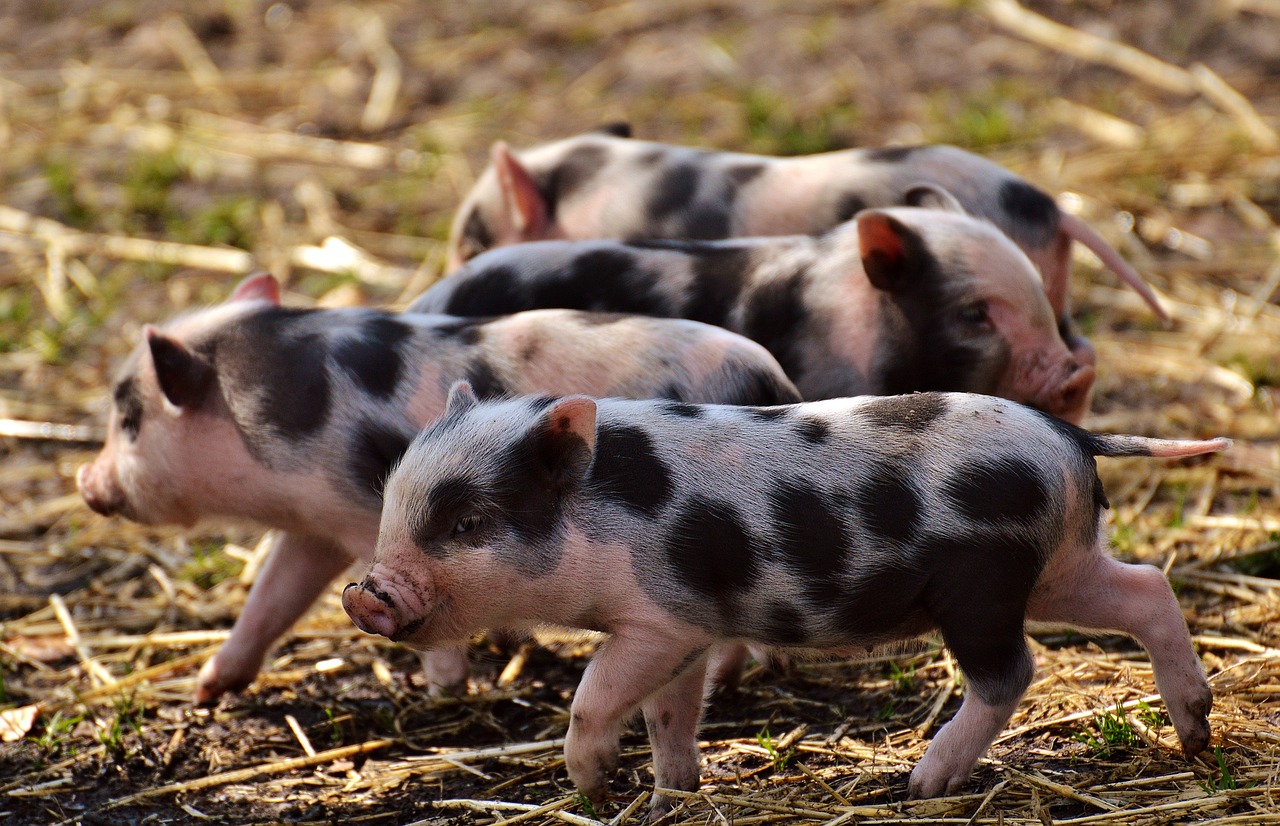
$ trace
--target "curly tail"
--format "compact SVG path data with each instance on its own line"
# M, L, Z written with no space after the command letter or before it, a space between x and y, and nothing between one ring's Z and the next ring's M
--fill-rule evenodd
M1222 451L1231 447L1232 439L1222 437L1206 440L1169 440L1130 435L1089 434L1088 443L1089 452L1095 456L1117 457L1122 456L1179 457L1193 456Z

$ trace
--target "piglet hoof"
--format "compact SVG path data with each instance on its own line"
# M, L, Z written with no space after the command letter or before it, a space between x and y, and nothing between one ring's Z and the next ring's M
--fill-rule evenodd
M1206 686L1202 695L1187 706L1187 717L1193 722L1186 731L1179 730L1178 734L1184 756L1189 762L1206 750L1209 746L1211 734L1208 716L1212 706L1212 694Z
M204 664L197 677L193 701L197 706L214 706L224 693L239 691L248 686L252 681L252 675L248 678L238 677L222 673L216 656Z
M944 766L930 764L927 754L913 771L910 778L908 788L908 798L914 800L925 799L954 794L962 789L968 778L968 774L957 774L950 771Z
M647 823L652 824L671 822L671 817L677 804L677 799L655 791L647 816Z

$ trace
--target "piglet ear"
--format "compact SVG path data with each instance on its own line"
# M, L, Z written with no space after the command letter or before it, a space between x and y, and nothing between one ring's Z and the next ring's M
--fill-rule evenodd
M633 129L631 123L624 121L616 121L599 125L594 131L598 133L628 139L633 137Z
M446 415L464 412L478 403L477 398L469 382L460 379L452 385L447 398L445 411Z
M514 155L504 141L498 141L491 147L491 160L498 178L508 225L514 236L511 242L538 240L546 237L550 223L547 207L540 189L526 168Z
M930 183L920 182L911 185L906 191L903 198L904 203L909 206L952 212L964 215L968 214L957 198L949 191L944 188Z
M280 285L276 278L268 272L259 272L246 277L234 290L229 300L231 302L253 300L263 300L275 305L280 305Z
M211 364L178 340L165 335L157 329L148 325L144 331L158 384L165 397L175 406L181 408L196 406L204 399L214 381L214 370Z
M928 259L929 255L922 239L909 227L884 211L871 209L860 212L856 217L860 252L865 273L874 287L887 292L902 292L912 287Z
M543 421L539 434L539 455L555 483L562 488L577 482L586 473L595 452L597 405L593 399L583 396L573 396L560 399L549 406L543 414Z

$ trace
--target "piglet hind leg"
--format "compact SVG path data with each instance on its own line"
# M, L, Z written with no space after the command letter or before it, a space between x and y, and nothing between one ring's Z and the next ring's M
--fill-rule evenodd
M685 672L696 671L696 694L700 710L703 667L697 664L703 655L702 649L683 641L645 635L629 636L619 633L606 642L597 652L585 671L571 706L571 719L565 742L566 765L570 778L581 793L599 807L604 803L609 779L616 770L620 729L624 718L649 697L679 678L693 679ZM666 773L669 767L687 764L687 757L659 757L655 743L655 771ZM679 688L673 688L670 708L657 699L655 707L660 719L663 711L678 705ZM672 709L672 732L678 724L685 725ZM674 734L664 735L663 743L676 738Z
M250 591L243 609L226 641L200 671L197 680L194 701L202 705L213 704L224 692L241 690L251 683L260 669L269 648L315 601L332 581L347 568L351 560L341 548L326 540L307 535L286 533L279 537Z
M434 697L445 696L460 696L466 693L469 674L468 646L466 640L434 648L420 653L420 658L427 681L429 694Z
M928 798L959 791L996 736L1004 728L1034 676L1034 661L1027 644L1024 627L1027 586L1019 583L1013 571L991 571L960 556L956 569L938 577L926 598L930 613L969 683L960 710L934 737L922 759L910 775L909 794L912 798Z
M691 663L668 684L645 700L642 706L650 739L656 788L696 792L700 781L700 754L697 744L696 730L702 714L706 665L705 656L699 656L696 662ZM656 790L651 803L649 822L654 823L666 816L675 806L677 799Z
M1153 566L1121 563L1111 558L1099 547L1069 570L1054 578L1033 596L1028 615L1033 620L1068 624L1081 629L1120 631L1133 637L1145 648L1152 663L1156 684L1188 760L1207 748L1211 736L1208 718L1213 698L1176 598L1162 572Z

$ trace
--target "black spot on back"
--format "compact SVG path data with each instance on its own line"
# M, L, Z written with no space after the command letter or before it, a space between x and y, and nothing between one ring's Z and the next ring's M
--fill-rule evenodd
M492 319L488 317L472 318L464 318L460 317L435 325L431 329L437 339L453 339L465 346L474 346L483 338L483 329Z
M657 176L653 183L644 212L654 219L659 220L687 207L697 191L701 172L700 167L695 163L687 161L670 165Z
M902 543L910 541L915 535L922 521L923 507L920 495L906 468L887 462L874 465L866 478L859 483L853 495L862 524L870 531L879 536Z
M508 395L508 389L487 361L481 357L473 360L467 367L465 371L465 377L470 384L477 398L481 400L500 398Z
M670 470L656 452L650 436L644 431L635 427L605 423L597 426L595 455L586 484L593 493L621 503L631 509L650 517L656 516L671 499L674 486Z
M1060 213L1053 199L1048 195L1025 181L1014 178L1001 183L999 194L1000 207L1009 218L998 223L1019 241L1039 246L1048 243L1057 231Z
M942 489L968 519L983 522L998 522L1002 520L1031 521L1045 509L1049 494L1045 481L1035 467L1019 457L993 457L962 466L944 482Z
M348 468L356 490L364 494L371 494L378 500L382 500L385 483L393 467L408 448L412 435L383 422L366 420L359 423L352 432L348 453Z
M732 405L759 407L794 404L804 401L797 391L787 384L783 383L773 371L752 365L738 365L733 374L737 380L729 394L722 399L721 403Z
M528 309L529 302L522 285L519 272L514 267L477 261L450 277L439 282L411 305L410 310L415 312L430 311L462 316L504 315ZM437 296L441 294L447 295L442 307Z
M544 196L549 214L554 216L559 204L589 183L603 168L610 154L606 148L595 144L589 144L576 147L565 154L559 163L552 168L544 186Z
M753 407L745 411L750 417L763 421L774 421L785 417L789 415L790 409L786 407Z
M683 213L681 234L686 238L709 240L726 238L730 232L729 215L727 204L723 202L704 202L689 206Z
M136 440L139 434L143 416L143 407L141 395L138 389L136 376L131 374L117 383L113 392L113 399L116 411L120 417L120 428L130 440Z
M862 409L863 414L874 425L887 428L898 428L917 433L926 431L935 420L945 415L947 411L947 402L942 395L935 393L917 393L908 395L879 398L866 404Z
M894 146L892 147L883 147L871 148L863 150L863 157L873 162L886 163L899 163L905 160L922 148L921 146Z
M694 280L686 303L681 315L686 318L722 327L739 298L747 278L751 259L750 252L746 249L716 246L692 247Z
M808 279L808 273L802 270L790 276L769 281L751 292L746 301L741 332L762 345L773 355L788 376L794 381L801 381L804 372L805 362L797 347L810 314L804 303L804 293Z
M821 445L826 443L830 436L830 424L819 419L808 417L800 417L796 424L796 431L805 442L815 445Z
M662 405L663 411L669 414L685 418L694 419L702 418L704 414L703 409L697 405L675 401L671 401Z
M841 195L836 206L835 217L835 223L843 223L851 219L859 212L867 208L867 205L864 199L855 193L846 193Z
M844 522L839 515L839 507L817 490L800 480L789 480L778 483L770 493L769 508L779 538L778 547L783 562L789 570L801 578L806 595L817 603L831 605L837 600L842 590L839 574L845 567L850 548L850 538Z
M379 399L388 399L395 393L403 368L402 343L412 335L410 327L392 317L379 314L369 318L360 325L358 335L345 337L334 346L333 355L338 366L347 372L366 392Z
M762 627L755 629L755 635L763 642L774 645L787 646L803 645L809 638L805 615L793 604L773 599L765 608L761 616Z
M677 580L715 604L722 622L729 626L735 625L737 596L756 583L760 575L759 549L736 508L731 504L694 495L683 505L665 537L664 548L668 565Z

